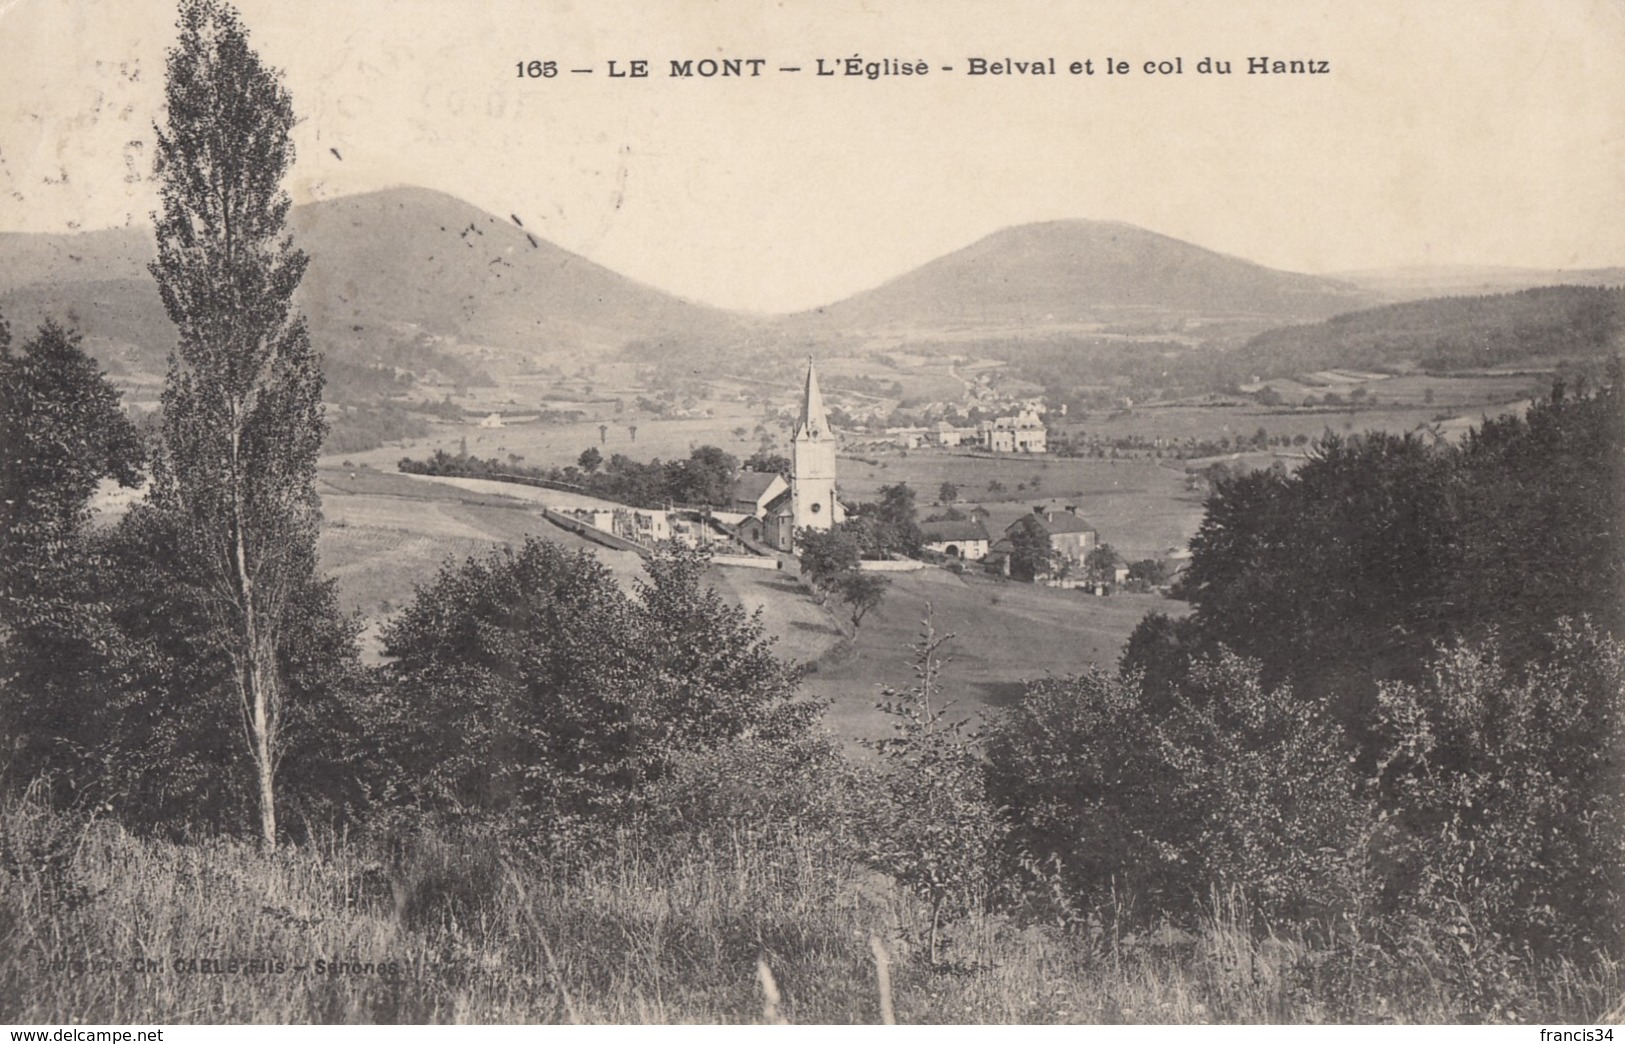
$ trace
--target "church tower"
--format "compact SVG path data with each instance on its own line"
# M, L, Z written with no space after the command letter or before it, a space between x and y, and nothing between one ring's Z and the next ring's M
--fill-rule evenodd
M813 364L809 357L804 399L792 443L792 516L795 529L808 528L828 530L845 518L835 494L836 462L836 440L830 428Z

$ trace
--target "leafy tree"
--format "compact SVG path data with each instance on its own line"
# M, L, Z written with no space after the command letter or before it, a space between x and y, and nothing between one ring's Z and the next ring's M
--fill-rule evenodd
M768 474L778 474L786 476L790 474L792 464L787 456L773 452L769 449L764 448L758 450L745 460L742 466L747 470Z
M737 458L714 446L705 445L693 449L687 460L668 464L667 486L670 498L679 502L724 506L730 503L732 490L738 477L739 465Z
M52 769L79 764L83 722L93 700L81 674L84 664L109 642L110 624L95 588L106 563L87 539L91 499L100 479L111 477L128 487L138 484L141 450L135 430L119 409L117 392L81 348L78 337L49 322L18 352L12 351L8 326L0 319L0 690L0 734L13 754L11 768L23 784Z
M1301 923L1350 908L1361 887L1348 856L1362 840L1368 806L1333 725L1288 690L1263 687L1256 665L1222 652L1193 662L1172 698L1148 698L1134 671L1115 676L1099 672L1031 684L1026 699L995 716L987 735L991 797L1011 817L1013 856L1040 880L1057 880L1067 912L1109 914L1137 903L1142 916L1192 918L1214 891L1240 890L1252 908L1279 922Z
M917 519L916 492L905 483L897 483L880 487L880 501L859 503L854 510L854 533L858 536L866 557L883 558L897 553L917 558L923 543Z
M1084 562L1086 580L1097 583L1109 583L1114 581L1117 569L1122 563L1122 558L1111 545L1102 543L1088 553Z
M1208 648L1220 643L1261 662L1266 684L1289 683L1302 697L1327 702L1370 760L1377 686L1384 681L1420 682L1435 644L1500 631L1503 650L1515 662L1540 655L1539 636L1552 619L1585 613L1616 635L1625 627L1625 486L1614 478L1625 451L1625 406L1615 377L1592 394L1570 395L1562 389L1518 416L1486 421L1460 448L1433 445L1419 436L1372 433L1352 439L1327 433L1297 473L1255 472L1219 482L1211 497L1180 592L1193 603L1196 632Z
M938 502L943 505L950 505L958 499L960 492L960 486L950 481L944 481L939 488Z
M874 573L865 573L855 568L837 575L833 585L835 593L849 609L855 634L868 612L877 607L883 599L891 583L889 579Z
M62 721L61 737L86 758L73 786L135 829L181 835L199 830L238 829L252 822L258 799L251 747L246 746L229 642L211 611L207 564L188 552L191 536L183 515L137 504L114 527L96 534L93 544L99 565L92 597L105 608L110 624L89 654L75 660L78 717ZM289 595L289 608L275 651L288 714L283 723L286 753L277 794L286 833L315 822L336 825L352 822L388 789L389 779L376 762L377 745L369 735L368 683L356 650L359 623L340 610L333 582L307 574Z
M1062 566L1063 556L1055 550L1049 532L1030 515L1023 516L1009 532L1012 548L1010 555L1011 574L1017 578L1030 581L1051 575Z
M1625 745L1625 648L1589 622L1561 621L1542 637L1548 651L1536 662L1515 668L1494 638L1445 647L1431 662L1426 682L1385 684L1378 705L1384 752L1378 775L1384 804L1394 812L1380 860L1388 906L1411 917L1440 943L1457 946L1474 936L1500 937L1545 956L1625 952L1625 768L1617 755Z
M1139 678L1142 699L1149 714L1159 718L1178 700L1178 689L1188 674L1193 658L1211 650L1193 619L1189 617L1174 618L1158 611L1143 617L1126 642L1120 659L1119 670L1125 677L1132 675Z
M218 0L181 0L178 43L168 55L166 85L167 126L157 128L156 154L162 209L155 217L158 256L151 265L165 308L179 335L164 393L163 452L155 472L155 500L187 520L187 550L204 568L203 590L210 616L221 632L253 764L262 843L269 848L277 842L275 781L284 753L282 730L288 714L277 647L288 626L291 598L313 575L319 507L314 485L316 459L325 433L321 402L322 376L303 321L291 304L307 260L284 234L290 201L280 184L293 160L293 108L278 74L261 64L234 9Z
M843 574L856 571L861 557L861 548L852 531L844 527L836 527L827 531L808 528L798 531L795 539L800 564L801 574L822 597L826 597Z
M775 741L803 734L817 714L817 706L793 700L796 674L773 657L761 623L698 584L704 564L692 555L657 557L631 599L597 558L532 539L520 547L447 567L385 631L387 710L381 734L413 797L428 805L484 811L552 830L560 816L618 816L679 757L748 735Z
M119 394L80 347L79 337L48 321L18 353L11 349L9 330L0 319L0 608L0 619L13 626L32 620L44 623L54 588L64 580L60 571L70 564L90 515L89 503L101 478L113 478L126 488L139 484L142 451L134 428L119 408Z
M579 455L577 462L580 469L590 474L596 472L603 462L603 457L600 451L595 447L589 447Z
M1557 384L1548 398L1536 402L1523 415L1487 420L1469 436L1461 452L1461 478L1454 492L1460 504L1460 566L1441 578L1446 599L1474 609L1476 637L1491 623L1498 629L1503 652L1515 660L1544 650L1537 638L1556 618L1588 615L1612 635L1625 636L1625 485L1619 478L1619 461L1625 458L1625 373L1617 356L1609 362L1602 386L1590 391Z
M1168 581L1170 573L1168 566L1161 559L1142 559L1129 564L1129 581L1141 584L1148 588L1158 587Z
M1168 813L1160 827L1167 851L1179 853L1177 873L1186 891L1175 909L1193 910L1215 890L1240 889L1253 909L1275 924L1319 922L1354 908L1362 886L1349 878L1349 855L1358 845L1370 817L1368 799L1346 755L1340 730L1319 710L1284 687L1269 688L1261 682L1258 664L1224 652L1197 661L1183 684L1180 698L1157 728L1158 755L1169 785L1163 796Z
M1147 712L1134 677L1121 678L1097 669L1075 677L1045 679L1029 684L1024 698L993 715L985 739L990 766L988 786L991 800L1006 811L1011 831L1008 841L1015 862L1040 884L1050 882L1051 899L1064 917L1080 919L1093 910L1106 918L1135 906L1114 901L1121 896L1131 897L1148 915L1159 916L1182 886L1159 845L1162 827L1177 810L1168 799L1172 783L1156 752L1155 726L1161 715Z

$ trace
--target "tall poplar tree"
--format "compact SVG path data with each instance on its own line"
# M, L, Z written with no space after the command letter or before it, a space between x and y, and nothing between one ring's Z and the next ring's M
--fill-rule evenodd
M206 577L204 597L230 659L245 739L254 770L262 842L273 849L277 838L275 788L285 710L277 651L293 595L313 576L320 507L314 486L316 460L323 437L322 378L303 319L291 304L308 259L284 233L290 200L280 185L295 156L290 134L296 118L279 73L261 64L234 9L219 0L181 0L178 43L167 55L167 125L157 129L156 170L161 182L161 213L154 215L159 255L150 267L178 336L164 394L164 452L155 467L155 499L186 519L190 548Z

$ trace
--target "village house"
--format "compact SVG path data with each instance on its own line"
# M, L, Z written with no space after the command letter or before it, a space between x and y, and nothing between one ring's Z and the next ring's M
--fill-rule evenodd
M931 430L931 437L935 444L945 448L959 447L967 441L974 441L976 437L976 428L958 428L944 420L936 423Z
M1047 431L1039 414L1032 410L1023 410L1014 416L1007 416L984 422L980 425L979 437L983 448L996 453L1047 453Z
M1075 564L1082 564L1087 557L1099 544L1097 531L1078 515L1076 505L1067 505L1064 511L1057 512L1045 505L1034 506L1032 517L1050 537L1052 548L1063 555ZM1019 523L1013 523L1006 530L1006 535Z
M987 557L991 544L991 538L982 522L976 519L921 522L919 527L922 535L922 547L948 557L970 561L979 561Z
M1071 567L1080 566L1099 545L1098 532L1078 515L1076 505L1067 505L1064 511L1058 512L1045 505L1036 505L1030 514L1018 518L1007 527L1003 537L991 545L986 560L1006 575L1011 575L1011 556L1016 548L1012 536L1018 528L1030 522L1035 523L1049 536L1051 548L1065 558Z

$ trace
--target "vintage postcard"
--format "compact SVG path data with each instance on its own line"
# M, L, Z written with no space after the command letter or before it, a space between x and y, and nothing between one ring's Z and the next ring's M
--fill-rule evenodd
M105 1025L674 1023L1257 1024L1500 1022L1607 1028L1625 1005L1625 750L1621 374L1625 310L1625 11L1616 0L989 3L484 0L0 0L0 938L0 1019L21 1029Z

